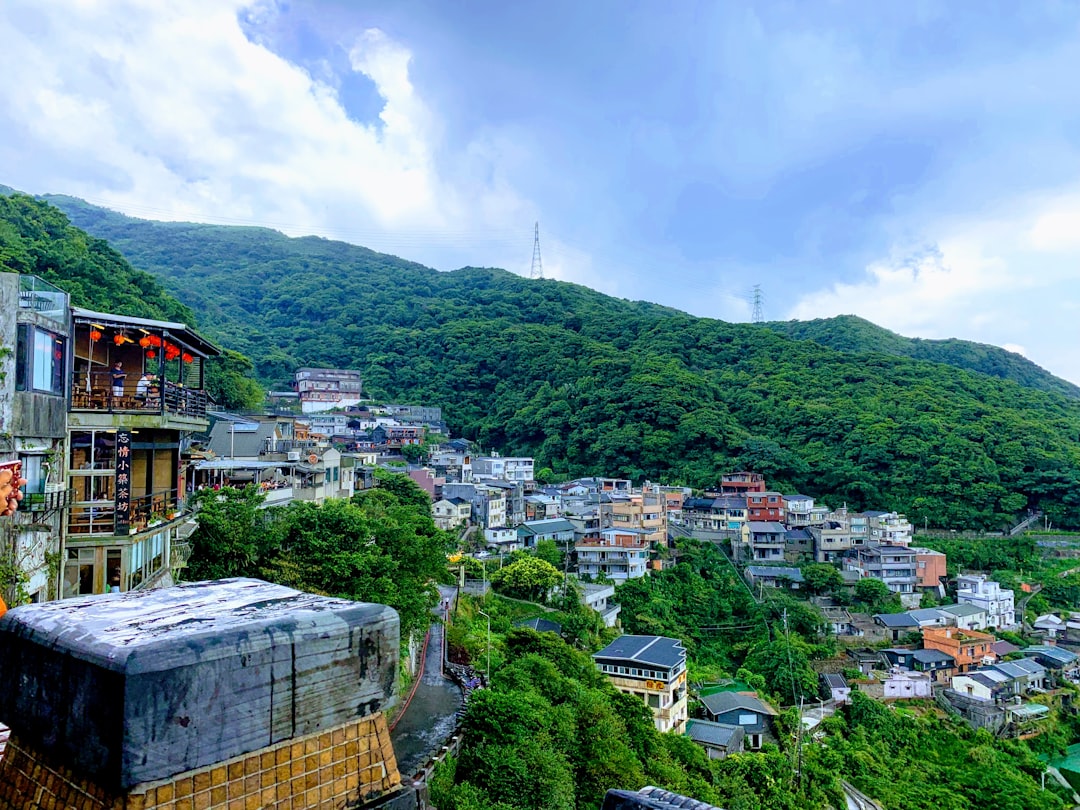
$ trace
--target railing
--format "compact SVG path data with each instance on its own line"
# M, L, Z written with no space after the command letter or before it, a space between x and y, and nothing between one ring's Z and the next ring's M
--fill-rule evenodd
M153 521L166 522L181 510L175 491L167 490L132 498L129 515L130 526L136 533L147 529ZM75 505L72 509L69 517L68 530L70 534L114 535L115 507L110 501Z
M35 276L34 275L20 275L19 308L33 310L39 314L62 323L66 323L67 309L67 295L57 287Z
M164 381L164 396L159 379L139 380L133 385L127 383L127 377L122 385L113 386L111 371L83 371L74 373L72 383L72 410L119 412L165 413L201 418L205 418L207 409L207 395L204 390L186 387L168 380Z
M30 512L47 512L62 509L70 505L74 499L74 489L60 489L62 490L38 493L26 493L22 508Z

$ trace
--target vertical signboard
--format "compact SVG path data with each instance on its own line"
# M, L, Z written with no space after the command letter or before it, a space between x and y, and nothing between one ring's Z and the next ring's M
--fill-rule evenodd
M118 430L116 435L115 488L115 534L119 536L128 535L130 528L131 493L131 471L132 467L131 450L131 432L127 430Z

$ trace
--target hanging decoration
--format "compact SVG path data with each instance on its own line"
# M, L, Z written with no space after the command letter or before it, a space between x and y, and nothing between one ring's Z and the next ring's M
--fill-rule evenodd
M100 331L96 329L91 329L89 333L89 337L91 341L97 341L101 339L102 335Z
M121 346L125 343L125 338L122 334L118 334L114 335L113 339L115 346Z
M139 340L139 345L144 349L149 348L151 344L149 336L145 336Z
M190 353L184 352L182 355L182 359L184 363L188 363L189 364L193 362L194 357Z
M156 356L156 351L152 349L151 349L146 352L146 357L149 359L154 359Z

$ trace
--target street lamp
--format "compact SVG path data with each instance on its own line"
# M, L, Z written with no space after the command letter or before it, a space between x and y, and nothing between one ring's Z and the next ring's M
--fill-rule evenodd
M487 619L487 661L486 678L490 683L491 655L491 643L490 620L490 616L483 611L478 609L478 612Z

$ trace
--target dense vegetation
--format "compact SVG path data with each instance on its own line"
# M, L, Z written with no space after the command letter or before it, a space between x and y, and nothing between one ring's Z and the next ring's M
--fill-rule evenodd
M454 431L504 452L531 453L558 475L604 473L707 487L726 468L747 466L765 474L776 488L808 491L829 504L903 510L916 522L943 526L999 528L1030 507L1043 509L1060 526L1080 526L1080 403L1070 397L951 367L880 353L836 351L809 340L791 340L765 328L696 318L656 305L618 300L572 284L524 279L503 271L471 268L445 274L354 246L313 238L289 239L271 230L138 221L66 198L55 198L86 229L107 239L139 267L152 272L185 304L195 310L209 335L254 359L256 373L265 383L281 386L298 364L361 368L369 390L378 395L442 405Z
M428 497L407 476L385 474L376 488L358 493L349 501L331 500L322 505L296 501L285 507L259 508L265 497L253 485L243 489L201 490L195 497L200 523L191 538L193 549L186 578L198 580L248 575L311 592L392 606L400 615L402 642L428 628L439 594L433 582L446 578L446 554L452 542L448 534L434 527Z
M863 353L879 353L945 364L1016 382L1027 387L1059 393L1072 398L1080 398L1080 387L1054 376L1022 356L995 346L955 339L935 340L903 337L856 316L846 315L832 318L803 321L771 322L765 325L771 330L796 340L811 340L839 351Z
M734 465L754 467L775 482L860 507L899 508L936 524L997 526L1028 506L1042 506L1060 522L1077 520L1076 500L1080 498L1080 406L1062 397L938 365L878 354L840 353L807 341L791 341L757 328L694 318L653 305L625 302L560 282L532 282L501 271L472 269L443 274L356 247L313 238L292 240L271 231L136 221L84 205L70 209L86 227L109 238L140 266L157 273L185 302L206 314L208 327L251 355L262 378L278 384L300 363L361 367L369 387L384 394L442 404L455 429L505 451L536 453L542 465L567 474L595 472L680 480L693 485L711 484L718 470Z
M0 270L38 276L68 292L73 305L97 311L197 325L198 321L192 310L167 293L155 276L135 269L103 239L92 237L72 225L60 210L25 195L4 195L0 192ZM226 349L223 356L209 365L207 389L225 407L243 407L261 403L263 395L260 387L252 377L253 366L250 360L237 352Z

